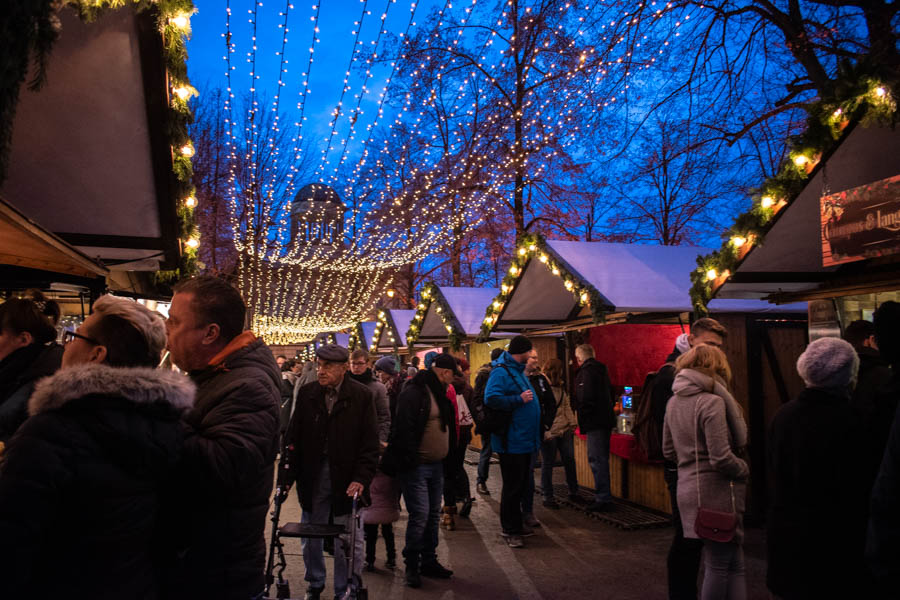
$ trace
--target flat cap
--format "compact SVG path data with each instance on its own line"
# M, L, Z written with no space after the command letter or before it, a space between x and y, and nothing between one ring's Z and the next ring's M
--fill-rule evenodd
M316 355L319 359L332 362L347 362L349 358L349 350L337 344L325 344L316 349Z

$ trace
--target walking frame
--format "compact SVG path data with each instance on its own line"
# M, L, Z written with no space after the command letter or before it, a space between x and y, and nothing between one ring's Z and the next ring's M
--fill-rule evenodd
M265 578L265 598L271 598L270 591L273 584L276 586L276 599L290 599L290 583L282 576L287 564L284 552L282 538L335 539L343 544L343 556L348 565L348 586L340 600L368 600L368 594L360 576L356 574L358 559L356 549L357 537L361 522L359 493L353 495L351 512L348 522L350 526L349 532L344 526L335 524L317 524L288 522L279 527L280 514L290 486L284 483L282 463L279 467L279 474L276 486L271 515L272 526ZM349 543L339 536L349 533ZM284 462L285 453L281 453Z

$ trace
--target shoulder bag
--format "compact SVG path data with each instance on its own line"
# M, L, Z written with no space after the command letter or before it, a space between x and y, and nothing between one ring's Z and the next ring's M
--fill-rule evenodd
M735 535L738 521L735 505L734 490L734 481L729 482L730 486L732 507L731 512L715 510L703 507L701 500L699 469L698 437L699 423L699 398L695 406L695 468L697 483L698 506L694 526L694 532L699 538L722 543L731 542Z

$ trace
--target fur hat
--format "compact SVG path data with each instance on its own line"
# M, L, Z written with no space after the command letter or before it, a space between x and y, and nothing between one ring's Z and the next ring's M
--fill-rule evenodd
M825 337L812 341L797 361L797 371L807 386L812 388L839 389L846 388L856 381L859 365L859 358L851 344L838 338Z
M530 351L533 347L532 342L526 337L522 335L516 335L510 342L507 351L511 354L523 354Z

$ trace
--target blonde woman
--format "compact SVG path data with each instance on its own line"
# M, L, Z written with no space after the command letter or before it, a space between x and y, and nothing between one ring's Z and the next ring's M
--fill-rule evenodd
M542 462L541 484L544 506L553 509L560 508L553 494L552 481L552 473L556 455L558 451L564 466L570 501L579 501L578 486L574 454L574 432L577 426L577 419L571 406L570 398L563 380L564 367L562 361L554 358L547 361L542 371L549 381L555 400L556 412L549 430L544 432L544 437L541 448Z
M745 572L742 546L743 536L742 517L744 510L745 485L749 472L747 463L737 455L747 444L747 430L740 407L728 390L731 374L725 355L715 347L699 345L679 357L675 364L676 374L672 390L674 395L668 402L663 429L663 453L667 459L677 463L678 473L677 500L685 538L700 538L695 531L695 522L699 508L737 513L733 537L728 541L714 541L704 538L704 578L701 600L744 600L746 596Z

